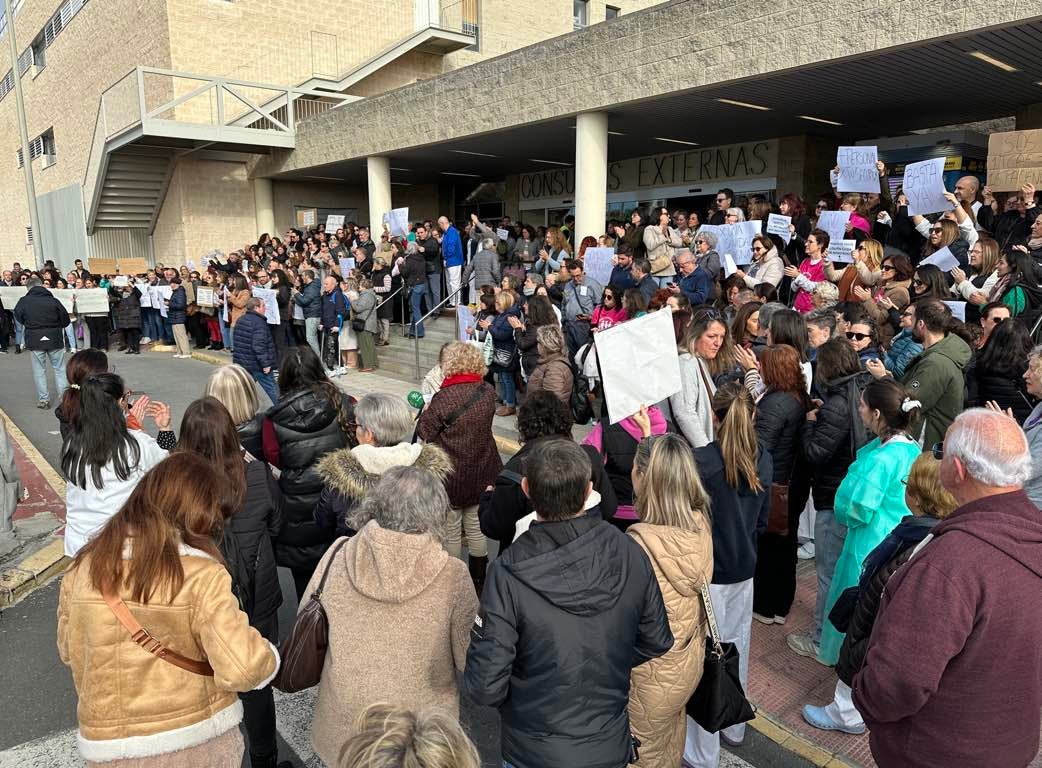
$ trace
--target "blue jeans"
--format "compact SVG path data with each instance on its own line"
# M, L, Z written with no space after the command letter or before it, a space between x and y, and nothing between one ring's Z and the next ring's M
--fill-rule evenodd
M516 387L513 370L504 372L497 372L496 375L500 383L503 402L506 406L513 407L516 405Z
M410 334L415 335L420 338L424 338L425 332L422 322L416 323L423 317L422 302L426 294L427 289L426 285L421 284L413 287L410 291L410 300L412 315L412 321L410 325Z
M225 348L230 350L232 347L232 330L230 326L221 319L220 324L222 336L222 342Z
M38 402L50 402L48 382L45 365L48 361L53 369L57 394L57 400L61 398L67 387L67 382L65 368L65 353L64 349L49 351L32 351L32 372L37 392Z
M305 318L305 336L308 344L313 350L317 356L321 359L322 353L319 338L319 332L320 318Z
M441 302L441 286L442 274L439 272L426 275L426 292L427 310L430 311Z
M69 346L71 351L74 352L77 350L77 345L75 327L71 321L65 328L65 334L68 340Z
M15 342L17 346L22 347L24 346L24 325L16 319L14 320L15 334Z
M276 384L273 376L270 372L266 374L258 372L251 372L253 378L261 387L269 397L273 405L278 402L278 394Z
M832 509L816 509L815 524L814 555L817 580L817 592L815 610L815 622L814 639L816 643L820 643L822 627L825 619L825 607L836 565L843 548L847 531L847 527L837 522Z
M163 340L165 344L173 344L174 342L173 325L169 317L163 319L160 315L160 319L162 324L163 336Z

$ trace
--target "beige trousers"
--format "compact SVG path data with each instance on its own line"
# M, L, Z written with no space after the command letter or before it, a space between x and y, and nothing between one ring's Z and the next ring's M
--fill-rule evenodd
M478 504L461 508L453 508L450 512L449 531L445 546L446 550L455 557L460 557L462 553L462 540L465 535L469 555L475 557L485 557L488 553L487 541L480 529L478 513Z
M191 350L185 326L184 324L173 324L172 329L178 354L189 356L191 355Z

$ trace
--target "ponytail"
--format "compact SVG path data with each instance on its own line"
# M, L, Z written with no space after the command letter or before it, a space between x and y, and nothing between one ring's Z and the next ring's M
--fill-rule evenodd
M726 482L734 489L739 489L743 481L752 490L758 493L764 490L764 486L758 474L758 458L759 446L753 419L754 405L751 394L739 382L731 382L718 389L712 400L712 407L720 422L717 432L717 438L724 461Z
M111 461L116 478L124 482L140 461L140 446L129 433L120 403L124 393L124 382L120 376L110 373L89 374L80 385L80 409L79 416L62 448L61 469L67 481L86 489L88 469L93 486L103 488L101 471Z

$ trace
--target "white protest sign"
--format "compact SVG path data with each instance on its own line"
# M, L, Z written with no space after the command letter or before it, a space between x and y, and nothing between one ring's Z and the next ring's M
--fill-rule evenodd
M947 273L959 266L959 262L955 256L947 246L939 249L929 256L920 261L920 265L928 264L936 266L943 272Z
M723 265L725 278L728 278L737 272L737 266L731 254L724 254L722 258L722 263Z
M967 302L963 301L943 301L943 303L949 307L953 316L961 322L965 322L966 306Z
M392 236L397 235L403 237L408 236L408 208L400 208L391 210L388 215L388 221L390 232Z
M356 268L356 262L355 258L351 257L349 258L343 258L339 259L339 263L341 274L345 279L349 276L350 272Z
M828 257L831 262L853 262L853 252L857 245L856 241L851 239L841 239L839 240L830 240L828 251Z
M502 228L496 228L496 234L499 239L503 241L507 241L510 236L509 230Z
M838 240L842 240L846 238L846 226L850 219L850 211L825 211L820 214L816 227L826 232L829 236L831 241Z
M770 213L768 217L766 232L768 234L774 234L780 236L786 245L790 242L791 236L789 229L791 222L791 217L778 214Z
M698 230L696 236L708 232L717 236L717 244L710 249L715 251L719 254L731 253L733 256L735 249L734 244L733 231L732 227L727 225L701 225Z
M17 302L22 297L28 292L26 286L11 286L9 287L0 287L0 301L2 301L6 310L12 310Z
M142 308L152 308L151 294L149 290L149 286L146 284L141 284L134 286L139 295L139 303Z
M476 328L476 323L475 318L468 306L461 303L457 306L458 326L459 330L458 337L458 341L465 342L471 340L467 330L469 328Z
M150 286L149 289L151 301L151 306L159 309L162 317L166 318L168 313L167 305L172 293L172 287L168 285L166 286Z
M732 251L725 251L717 250L719 254L732 253L736 264L743 265L752 263L752 239L761 233L762 221L754 220L726 226L731 230Z
M118 288L127 287L129 284L129 276L125 275L118 275L113 277L113 285Z
M62 305L69 314L74 314L74 304L76 291L73 289L51 289L51 293Z
M608 286L613 267L611 262L615 252L613 248L591 247L584 252L584 273L597 282L602 286Z
M601 364L602 379L611 423L616 423L638 411L641 406L657 403L679 391L681 387L679 360L675 339L671 311L666 308L601 331L594 335L595 348Z
M226 289L222 296L222 321L228 324L230 320L229 315L228 299Z
M305 319L303 309L303 307L295 302L293 302L292 320L299 320L303 321Z
M336 230L343 227L345 220L345 215L337 215L331 214L326 217L325 229L327 233L331 232L335 233Z
M908 216L922 215L950 210L954 206L943 196L946 191L943 178L945 158L941 157L906 165L902 186L904 194L908 197Z
M196 289L196 303L201 307L216 307L216 302L215 293L214 289L210 287L201 286Z
M880 177L876 166L878 159L877 146L840 146L837 151L837 164L840 168L837 183L837 191L841 192L874 193L880 193Z
M107 314L109 310L108 297L108 292L104 289L98 288L96 289L79 289L75 291L75 303L77 314Z
M306 228L315 226L317 218L317 211L314 209L307 209L309 210L300 211L302 225Z
M253 287L252 292L253 296L260 299L264 302L265 316L268 324L273 325L280 325L280 315L277 300L277 291L273 289L268 289L257 287Z

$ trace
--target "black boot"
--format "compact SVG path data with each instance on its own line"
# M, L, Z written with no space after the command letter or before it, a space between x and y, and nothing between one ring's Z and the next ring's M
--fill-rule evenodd
M292 762L288 761L279 762L277 752L266 756L260 756L250 755L250 762L251 768L293 768Z
M476 556L470 555L468 559L468 565L471 578L474 584L475 590L479 598L481 596L485 579L488 562L488 556Z

